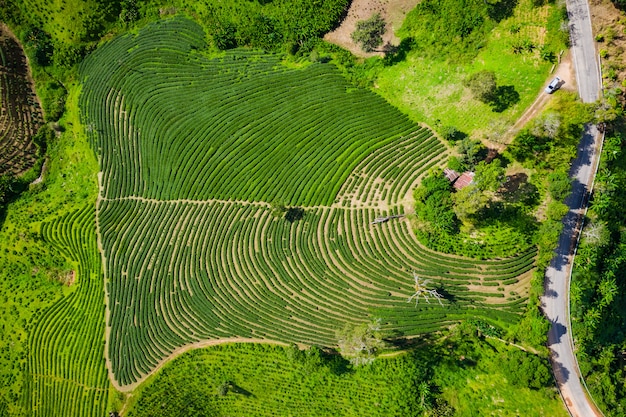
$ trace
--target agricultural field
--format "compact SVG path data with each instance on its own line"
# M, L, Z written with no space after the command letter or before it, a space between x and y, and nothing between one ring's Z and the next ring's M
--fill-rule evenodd
M68 104L70 111L62 121L67 130L47 148L48 168L43 182L30 187L7 209L0 232L0 289L2 295L0 309L0 353L0 411L8 410L8 415L55 416L69 414L79 416L102 416L106 410L110 387L104 357L105 321L103 281L100 256L97 249L95 227L95 202L97 190L97 164L78 119L77 88L72 86Z
M30 335L29 346L31 352L28 365L29 377L23 393L28 408L36 416L56 416L60 410L69 415L76 416L104 415L107 405L109 384L104 355L104 317L102 268L96 245L95 222L95 213L92 206L87 206L82 209L67 213L51 222L42 223L40 233L44 240L71 261L75 268L69 272L69 280L80 278L80 284L75 291L43 311L35 329Z
M247 338L330 346L336 343L335 331L347 323L359 323L380 316L389 332L409 336L441 330L463 318L480 317L501 327L518 321L525 306L527 282L536 251L530 247L516 257L482 262L436 253L419 246L407 220L396 219L380 225L369 224L378 216L405 214L404 198L429 167L443 163L448 149L428 130L413 123L374 94L348 84L332 65L304 63L284 65L279 56L247 50L234 50L218 55L206 53L203 30L191 20L178 17L155 22L135 34L124 35L100 47L81 67L82 93L80 102L83 119L101 168L96 215L106 285L108 320L107 355L118 389L131 390L162 362L185 346L222 338ZM442 303L406 303L414 291L413 272L429 279L446 297ZM292 222L272 216L271 203L281 202L300 211L302 217Z
M14 36L8 31L6 27L0 24L0 175L5 174L19 175L33 167L37 160L38 149L33 139L39 128L43 123L43 115L32 84L26 56Z
M362 416L410 416L425 415L448 416L519 415L531 417L568 415L553 387L534 389L520 387L504 364L515 349L493 339L482 340L474 336L456 331L451 336L418 349L400 354L380 357L370 366L350 368L344 358L313 349L303 351L296 348L264 344L228 344L191 351L169 363L137 390L129 401L125 414L130 417L148 417L156 414L166 417L188 415L271 416ZM446 387L441 398L435 394L442 386ZM544 376L550 376L545 361ZM459 360L461 354L468 358Z

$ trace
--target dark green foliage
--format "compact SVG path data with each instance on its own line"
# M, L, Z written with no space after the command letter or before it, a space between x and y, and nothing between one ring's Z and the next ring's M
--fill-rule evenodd
M489 163L488 164L483 161L479 162L476 166L475 173L474 182L479 191L495 192L502 186L505 180L505 171L502 165L501 160L496 158Z
M441 134L442 134L443 138L449 141L450 142L456 142L460 140L467 138L467 134L458 130L455 126L445 126L442 130Z
M566 172L560 170L552 172L548 176L548 190L551 196L555 200L563 202L570 193L572 188L571 180Z
M40 28L36 26L30 26L25 31L24 39L26 47L32 49L36 64L43 67L50 65L52 62L52 57L54 52L54 48L51 36Z
M0 209L2 209L4 204L12 194L14 191L15 178L10 174L4 174L0 176Z
M347 6L347 0L321 0L316 2L309 0L291 0L287 1L264 1L260 2L236 1L225 3L212 0L206 7L184 3L190 14L197 14L206 27L215 47L221 50L230 49L239 46L249 46L270 51L283 51L308 53L316 41L338 23Z
M533 134L528 130L522 130L514 139L507 149L516 161L523 162L536 158L540 155L551 149L552 141L547 137L540 137Z
M401 37L411 37L414 41L417 50L432 57L447 57L450 61L470 59L475 56L487 34L494 26L497 21L511 15L515 1L509 0L423 0L407 16L400 32Z
M385 21L378 13L369 18L369 19L357 22L355 31L351 34L351 38L355 43L359 44L362 50L366 52L371 52L373 51L382 44L382 36L385 31Z
M459 171L473 171L478 163L486 158L488 151L481 141L467 137L459 142L458 141L457 147L458 157Z
M79 63L83 59L87 53L87 48L84 44L74 45L63 44L59 44L55 50L53 58L54 64L58 67L68 69Z
M120 10L119 17L120 21L126 24L132 23L136 21L140 18L140 13L139 8L137 4L137 0L122 0L120 3Z
M48 124L44 124L33 137L33 140L38 147L39 155L43 156L48 145L53 141L55 137L55 132Z
M573 334L577 342L580 367L591 393L607 415L619 417L626 416L626 374L623 364L623 353L626 349L626 334L623 327L626 317L626 236L622 225L626 222L624 211L626 204L626 161L623 156L621 133L610 132L606 135L599 173L596 178L593 198L589 212L591 219L587 221L575 263L571 293Z
M520 350L508 351L502 357L503 371L510 383L516 386L537 389L548 386L552 380L547 361L539 357Z
M54 81L49 81L44 84L42 88L38 90L45 116L46 121L50 122L59 120L65 110L65 102L67 94L65 87L58 82Z
M445 233L452 234L458 232L458 221L453 209L453 204L451 196L452 192L452 188L450 183L441 171L435 171L423 179L419 187L415 189L414 193L416 214L422 221L426 222L435 233Z

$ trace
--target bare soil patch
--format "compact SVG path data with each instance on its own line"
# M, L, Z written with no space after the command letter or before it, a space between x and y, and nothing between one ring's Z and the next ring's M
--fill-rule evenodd
M400 39L394 34L401 26L407 13L415 7L421 0L353 0L345 18L339 27L333 31L328 33L324 37L325 40L347 49L355 55L362 57L380 56L384 54L383 49L384 45L390 44L395 46L399 45ZM355 29L358 21L364 20L369 18L378 12L386 23L386 31L383 37L383 44L378 52L367 53L363 52L359 46L353 42L350 36Z

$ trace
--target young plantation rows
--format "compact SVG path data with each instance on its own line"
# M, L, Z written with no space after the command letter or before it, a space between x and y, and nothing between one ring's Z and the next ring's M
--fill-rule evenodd
M111 318L109 353L116 378L122 384L132 383L153 369L159 361L182 345L200 340L239 336L324 345L335 345L335 331L345 323L366 321L370 313L383 317L389 329L411 335L438 330L464 316L484 316L493 321L514 322L526 302L523 297L509 295L511 289L504 282L514 285L519 275L533 267L533 251L516 258L481 264L432 252L419 247L406 222L397 221L375 226L368 224L381 213L372 209L355 210L331 208L308 209L302 220L292 223L273 217L269 208L259 204L222 202L146 202L127 199L114 201L102 200L99 208L100 230L104 244ZM406 303L413 290L412 271L432 281L432 286L447 295L443 305L434 302Z
M43 122L41 110L35 96L32 84L28 78L28 69L24 53L15 39L0 28L0 175L7 173L19 174L34 166L36 159L36 147L32 139Z
M188 19L172 18L148 26L136 34L120 37L102 46L82 64L81 112L101 167L100 192L96 211L109 309L108 355L115 378L124 387L140 380L180 347L203 340L231 337L259 338L332 346L336 344L335 331L348 323L365 322L373 316L382 318L386 329L398 334L413 335L439 330L465 317L478 317L501 325L517 321L526 301L522 288L536 254L530 249L514 258L484 262L443 255L421 248L405 219L394 219L379 225L369 224L378 216L403 214L400 203L426 169L445 160L446 148L427 129L418 127L370 91L351 87L331 64L282 64L280 57L240 49L215 57L206 56L203 31ZM443 303L406 303L414 291L413 271L446 297ZM304 209L304 218L293 222L272 216L270 202L281 202Z
M78 284L74 291L42 313L36 328L30 335L29 344L28 383L24 395L25 407L35 416L57 417L61 415L87 417L105 416L108 394L107 370L104 358L104 326L103 282L101 260L97 250L93 208L88 208L69 213L50 223L43 224L41 228L42 237L56 248L74 264L76 269L72 271Z
M337 201L343 207L376 207L385 208L397 203L411 193L417 182L418 178L430 168L444 161L447 156L445 147L433 134L429 129L422 128L373 152L358 165L342 186Z
M278 201L296 205L332 205L342 184L362 158L378 148L414 131L416 126L382 99L369 91L352 87L331 64L313 64L301 69L288 69L278 57L251 51L237 50L209 60L202 52L204 35L196 23L177 17L141 30L138 35L121 37L103 46L85 61L82 70L84 84L81 104L87 125L102 163L104 195L109 198L136 196L162 200L199 199Z

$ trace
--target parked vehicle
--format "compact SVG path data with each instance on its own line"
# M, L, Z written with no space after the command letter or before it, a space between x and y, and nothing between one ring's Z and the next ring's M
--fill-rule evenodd
M545 89L545 93L550 94L551 94L559 88L561 84L561 80L559 76L555 77Z

